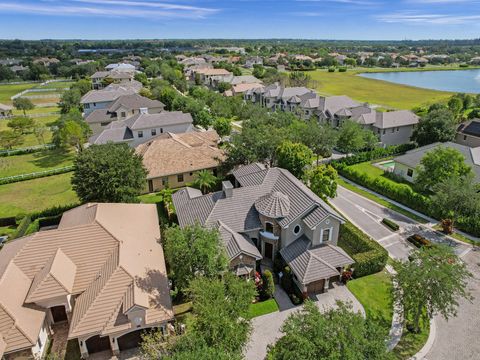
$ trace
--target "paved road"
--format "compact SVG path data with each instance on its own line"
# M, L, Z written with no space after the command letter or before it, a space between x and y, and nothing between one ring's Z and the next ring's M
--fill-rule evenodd
M407 259L410 252L414 247L404 239L413 234L417 233L434 242L447 244L453 247L456 254L460 256L464 255L470 250L470 246L452 240L447 237L428 228L405 216L371 201L351 191L339 186L337 190L338 194L336 198L331 200L332 204L351 221L383 246L389 253L392 258L399 259ZM399 232L393 232L381 223L382 218L388 218L396 222L401 228Z
M430 229L415 222L415 221L364 198L344 188L338 187L338 197L332 200L333 205L354 223L388 250L391 257L405 259L411 249L410 244L404 239L412 233L419 233L433 241L447 244L453 247L456 254L460 256L467 264L474 277L468 284L468 288L474 298L472 303L466 300L459 300L458 316L447 321L439 316L435 317L436 329L436 337L431 350L424 359L429 360L461 360L480 359L480 251L472 251L470 246L462 243L456 242ZM385 216L400 224L401 230L399 234L393 233L380 223Z

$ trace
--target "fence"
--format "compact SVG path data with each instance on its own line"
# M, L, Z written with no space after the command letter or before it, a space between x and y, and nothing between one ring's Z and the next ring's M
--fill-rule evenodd
M66 166L61 168L57 168L34 173L24 174L0 178L0 184L7 184L17 182L45 177L53 175L61 174L73 171L75 165Z
M14 149L8 150L0 150L0 157L4 157L9 156L31 153L44 150L47 149L52 149L56 147L56 145L54 144L46 144L44 145L40 145L23 148Z

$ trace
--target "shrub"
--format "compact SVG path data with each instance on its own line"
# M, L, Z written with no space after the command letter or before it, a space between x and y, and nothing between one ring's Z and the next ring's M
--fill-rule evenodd
M400 228L398 224L387 218L383 218L385 219L382 219L382 223L384 224L392 230L395 231L399 230L399 228Z
M338 71L341 72L346 72L347 70L347 68L345 67L340 67Z
M16 224L16 218L14 217L7 217L3 218L0 218L0 227L11 226L17 225Z
M13 239L18 238L24 236L28 228L32 221L31 217L29 216L24 216L22 220L20 221L18 226L11 238Z
M379 272L384 268L388 259L388 252L380 245L350 223L348 222L341 226L338 245L344 249L352 258L356 262L352 266L354 269L353 276L356 278Z
M262 295L263 299L269 299L273 297L275 290L275 286L273 276L271 272L272 271L266 270L263 273L262 278L263 282L262 291Z
M288 293L292 293L294 284L293 281L293 276L290 267L286 266L284 269L282 278L281 279L281 285L284 290Z
M39 224L39 226L40 228L48 226L58 225L60 222L62 215L63 214L59 214L59 215L47 217L45 217L37 219Z
M328 70L328 72L333 72L331 73L335 72L336 68L335 70L335 67L329 67Z
M426 246L428 247L432 245L432 243L431 242L420 235L419 234L415 234L413 235L408 237L407 240L411 243L418 248L420 248Z
M49 208L36 212L31 213L30 216L32 220L35 220L39 218L47 217L51 217L61 215L66 211L67 211L80 205L79 203L73 203L75 204L70 204L61 206L57 206Z

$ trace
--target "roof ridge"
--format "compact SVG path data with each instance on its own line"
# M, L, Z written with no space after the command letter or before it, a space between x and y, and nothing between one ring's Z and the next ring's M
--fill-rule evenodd
M21 327L17 326L17 319L13 316L12 315L11 311L9 311L8 307L6 307L0 300L0 307L6 312L8 316L12 319L13 323L12 327L9 329L14 328L16 328L19 332L23 334L27 340L29 340L31 344L34 344L35 343L34 339L32 339L23 331Z
M312 257L324 264L330 268L336 271L337 271L337 269L324 260L317 256L317 255L310 251L311 249L312 248L308 248L307 251L311 256Z

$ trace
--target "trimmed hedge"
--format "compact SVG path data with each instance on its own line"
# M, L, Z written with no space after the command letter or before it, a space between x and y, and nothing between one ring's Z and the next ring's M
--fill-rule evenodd
M52 149L56 147L54 144L50 144L43 146L26 148L9 150L4 150L0 151L0 157L5 157L19 155L28 154L46 150L47 149Z
M352 257L355 262L353 276L357 278L376 273L382 270L386 265L388 258L388 252L380 245L357 228L351 223L347 222L341 226L338 245L348 253Z
M396 231L400 228L398 224L387 218L383 218L385 219L382 219L382 223L391 229L391 230Z
M411 143L397 145L393 146L389 146L385 148L376 148L373 150L368 151L360 152L354 155L334 160L330 163L335 167L345 165L352 165L364 162L383 158L393 156L399 155L404 153L415 148L415 144Z
M416 234L413 235L408 237L407 240L411 243L418 248L424 247L424 246L428 247L432 245L432 243L428 240L420 235Z
M16 218L14 217L6 217L4 218L0 218L0 227L11 226L16 225Z
M46 177L71 172L75 169L73 165L72 166L68 166L61 168L53 169L41 172L34 173L22 175L8 177L0 179L0 185L18 182L29 180Z
M52 207L41 211L31 213L30 216L32 220L37 220L35 219L42 218L53 217L61 215L65 212L78 206L82 204L76 203L72 203L74 204L68 204L68 205Z

